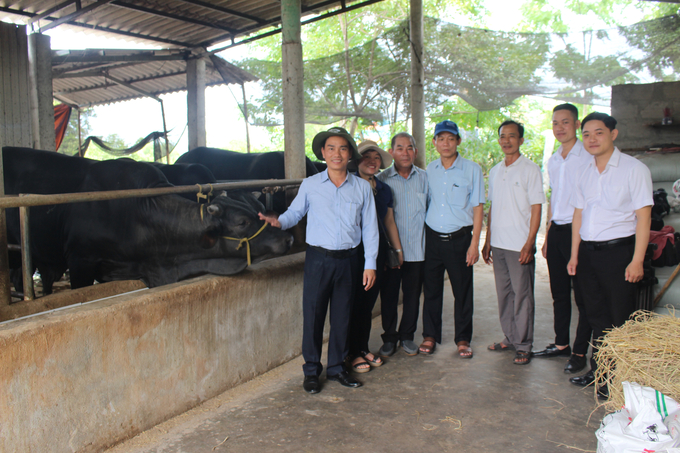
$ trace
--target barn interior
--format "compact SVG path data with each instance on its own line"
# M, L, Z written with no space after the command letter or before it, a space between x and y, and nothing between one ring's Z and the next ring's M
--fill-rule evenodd
M246 401L276 398L288 405L296 402L285 395L300 389L289 362L299 355L303 255L297 254L262 263L235 277L206 276L149 290L138 281L113 282L0 307L12 315L0 319L0 382L0 451L100 451L136 435L271 370L279 370L295 383L277 389L279 393L245 393L240 407L233 406L241 418L249 420L262 416ZM375 2L275 1L240 2L172 0L167 2L68 1L58 4L34 0L2 3L0 16L22 17L37 33L26 36L25 28L0 23L3 80L1 101L0 142L4 146L22 146L48 150L54 141L53 97L77 108L139 96L159 97L163 93L187 89L190 147L205 146L204 87L219 83L243 83L255 77L217 57L218 50L277 32L284 35L284 62L294 83L301 83L301 60L300 25ZM613 87L610 106L623 131L618 145L631 153L671 150L680 139L680 121L662 125L662 110L680 111L680 83L662 83ZM550 421L564 426L556 437L547 436L553 425L546 425L545 441L536 447L523 427L497 429L500 437L480 443L485 448L502 447L506 452L534 446L542 451L561 451L556 444L592 448L593 427L583 420L596 405L588 394L580 393L578 407L569 406L559 415L566 394L552 394L554 369L548 365L534 375L537 399L521 394L534 406L546 405ZM52 51L44 31L55 26L74 27L156 42L166 49L159 51ZM303 177L304 129L300 96L291 95L286 122L286 176L292 179ZM416 447L431 440L421 434L436 425L455 428L453 433L437 432L436 443L453 450L486 435L484 430L469 430L457 440L457 415L447 422L417 423L418 436L400 443L395 429L380 437L379 445ZM661 152L644 156L654 175L655 188L664 187L671 194L673 182L680 176L680 162L674 154ZM486 357L478 370L459 377L472 380L479 370L490 375L499 400L523 382L520 373L510 375L510 388L497 383L512 372ZM442 382L417 379L426 364L409 365L393 395L410 391L426 400L431 396L420 387L428 384L433 390ZM324 403L329 413L339 402L347 412L366 410L352 395L340 392ZM327 437L349 445L352 427L342 425ZM662 304L680 302L680 284L670 284ZM479 408L520 415L511 400L502 410L488 401ZM663 268L654 295L671 278L672 268ZM239 451L257 449L257 433L252 433ZM481 341L492 340L493 323L483 323ZM265 415L271 420L286 409L273 403ZM354 433L377 450L369 430ZM367 411L365 421L391 414ZM482 278L478 283L480 295L492 283ZM489 427L481 413L474 415L481 426ZM479 309L494 318L492 304ZM311 444L299 438L289 449ZM413 20L423 13L413 1ZM6 295L10 287L6 276L0 286ZM484 398L484 386L469 395ZM667 217L680 226L680 213ZM414 130L417 124L418 104L414 103ZM432 408L429 415L451 416ZM477 400L470 397L462 404L475 405ZM411 418L398 419L398 424L412 422ZM305 411L317 410L306 401ZM174 437L164 448L174 448ZM570 440L569 433L577 430L579 434ZM385 385L383 376L374 385ZM531 405L518 406L530 412Z

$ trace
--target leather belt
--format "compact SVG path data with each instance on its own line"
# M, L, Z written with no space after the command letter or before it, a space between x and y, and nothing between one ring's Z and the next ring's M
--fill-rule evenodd
M463 227L456 231L451 233L440 233L433 230L428 226L427 228L431 233L433 235L442 241L450 241L470 234L473 228L472 226Z
M351 249L343 250L331 250L316 246L309 245L309 247L317 252L322 254L322 255L337 259L343 259L351 257L357 253L357 246Z
M555 222L551 222L552 224L550 228L550 230L557 231L564 231L568 230L571 231L572 224L571 223L565 224L559 225L561 224L556 224Z
M630 245L635 243L635 235L623 238L619 238L607 241L582 241L582 243L588 250L593 251L597 251L606 250L617 247L621 246Z

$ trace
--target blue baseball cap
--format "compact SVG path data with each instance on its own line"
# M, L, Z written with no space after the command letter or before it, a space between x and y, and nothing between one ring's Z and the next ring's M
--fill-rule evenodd
M455 135L459 135L459 130L457 124L449 120L445 120L435 125L434 137L436 137L439 133L444 132L449 132Z

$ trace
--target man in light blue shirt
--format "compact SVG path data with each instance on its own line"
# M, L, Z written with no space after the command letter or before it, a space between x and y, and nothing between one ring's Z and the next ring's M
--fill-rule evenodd
M305 377L302 388L309 393L321 392L319 377L322 370L321 359L324 323L330 300L330 334L328 350L327 378L347 387L360 387L361 383L353 378L343 367L343 362L348 353L347 339L352 300L355 284L363 284L365 290L370 289L374 283L379 239L376 210L371 186L368 182L347 172L347 165L350 159L360 160L361 156L353 139L345 129L337 127L320 133L313 140L312 148L317 157L327 162L327 170L304 180L297 195L286 212L278 218L259 214L261 218L277 228L288 229L295 225L307 214L306 240L308 244L305 261L303 295L303 339L302 350L305 361L303 369ZM357 247L363 238L365 261L363 282L356 282L357 268Z
M472 358L470 343L472 336L473 296L473 265L479 260L479 242L483 219L483 205L485 201L483 173L479 165L460 156L457 149L461 142L458 127L454 122L446 120L435 125L433 144L441 157L428 165L427 172L429 183L429 205L426 218L426 243L423 314L423 342L420 348L421 353L430 354L434 352L437 343L441 343L444 271L448 273L455 300L454 309L455 338L460 358Z
M378 354L384 357L391 356L396 350L399 341L405 353L412 356L418 354L418 347L413 341L417 325L422 287L425 242L424 225L427 204L427 176L425 171L413 165L418 152L413 138L410 134L403 132L397 134L392 138L390 152L393 158L393 165L379 174L377 178L388 185L393 192L394 214L403 254L403 264L398 268L388 269L381 285L381 315L384 332L382 336L383 344ZM403 306L401 322L397 331L399 288L403 287Z

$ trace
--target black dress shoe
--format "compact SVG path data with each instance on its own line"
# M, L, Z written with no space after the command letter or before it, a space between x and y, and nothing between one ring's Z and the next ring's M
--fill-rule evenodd
M569 380L572 384L584 387L589 385L593 383L595 379L594 374L595 373L591 370L585 374L581 376L578 376L570 378Z
M319 393L321 390L321 386L319 381L319 377L314 375L309 375L304 377L303 387L306 392L313 394Z
M552 357L567 356L567 357L571 355L571 348L567 344L567 347L563 349L559 349L555 344L550 344L543 350L537 351L532 353L532 357Z
M342 372L332 375L327 376L327 379L331 381L335 381L346 387L355 388L361 387L362 383L353 378L345 369Z
M607 385L603 385L598 388L597 392L597 396L599 400L606 400L609 398L609 394Z
M564 372L568 374L573 374L578 372L582 370L586 365L588 360L586 356L579 356L573 353L564 368Z

